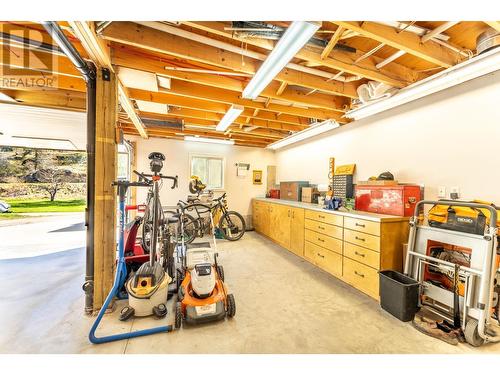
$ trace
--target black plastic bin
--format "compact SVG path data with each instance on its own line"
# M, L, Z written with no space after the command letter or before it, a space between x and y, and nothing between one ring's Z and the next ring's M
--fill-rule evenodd
M418 310L419 287L419 283L415 280L399 272L391 270L379 271L380 287L380 304L382 308L400 320L404 322L413 320L415 314Z

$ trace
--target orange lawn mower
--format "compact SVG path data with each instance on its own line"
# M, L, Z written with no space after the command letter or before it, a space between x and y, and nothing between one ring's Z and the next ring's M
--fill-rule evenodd
M196 324L225 319L226 316L230 318L234 317L236 310L234 295L228 293L227 288L224 283L224 274L223 267L217 263L218 254L213 221L210 206L200 203L193 204L181 207L181 213L195 206L207 210L210 217L213 248L208 243L184 245L183 235L180 244L177 250L177 254L181 261L181 268L177 270L177 280L178 300L175 311L175 329L181 328L183 322L190 324ZM184 233L183 227L180 233ZM180 220L181 226L184 221Z

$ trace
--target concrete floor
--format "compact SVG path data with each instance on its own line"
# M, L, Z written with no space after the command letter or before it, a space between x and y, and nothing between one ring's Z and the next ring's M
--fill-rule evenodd
M91 345L86 337L93 319L83 315L83 295L81 289L84 265L84 247L64 251L29 258L0 260L0 284L2 299L0 306L0 319L2 326L0 337L0 353L434 353L500 353L500 345L486 345L479 349L463 344L452 346L417 332L410 324L401 322L381 310L377 302L253 232L249 232L237 243L219 242L220 261L224 266L228 288L236 296L237 314L233 319L195 327L184 327L178 331L100 345ZM106 316L103 320L99 335L122 332L173 322L173 315L169 313L166 320L157 321L152 318L144 318L124 323L117 320L121 303L113 313ZM74 232L74 236L84 236L84 231Z

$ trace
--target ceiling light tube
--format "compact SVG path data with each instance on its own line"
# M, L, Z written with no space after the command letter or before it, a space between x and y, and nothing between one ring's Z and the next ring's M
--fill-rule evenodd
M320 27L322 23L318 22L294 21L288 28L282 36L276 45L245 88L242 95L245 99L256 99L260 94L276 76L289 62L296 54L310 39Z
M234 145L236 141L232 140L230 140L211 138L200 137L190 136L185 136L184 139L186 141L198 142L207 143L221 144Z
M244 107L237 105L232 105L229 109L216 127L216 130L222 132L226 131L229 126L238 118L243 111Z
M281 148L292 144L312 137L334 129L340 126L336 121L332 120L327 120L322 122L314 124L307 128L271 144L266 147L270 149L276 150Z
M491 73L500 69L500 49L495 49L463 62L425 79L415 83L400 90L393 96L373 103L361 106L346 113L345 117L357 120L364 118L407 103L465 82L482 76Z

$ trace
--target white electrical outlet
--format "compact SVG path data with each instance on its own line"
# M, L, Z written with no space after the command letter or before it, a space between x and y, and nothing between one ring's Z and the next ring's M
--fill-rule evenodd
M439 186L438 189L438 198L446 198L446 187L444 186Z
M460 197L460 191L459 187L455 186L452 186L450 189L450 198L455 199L461 198Z

